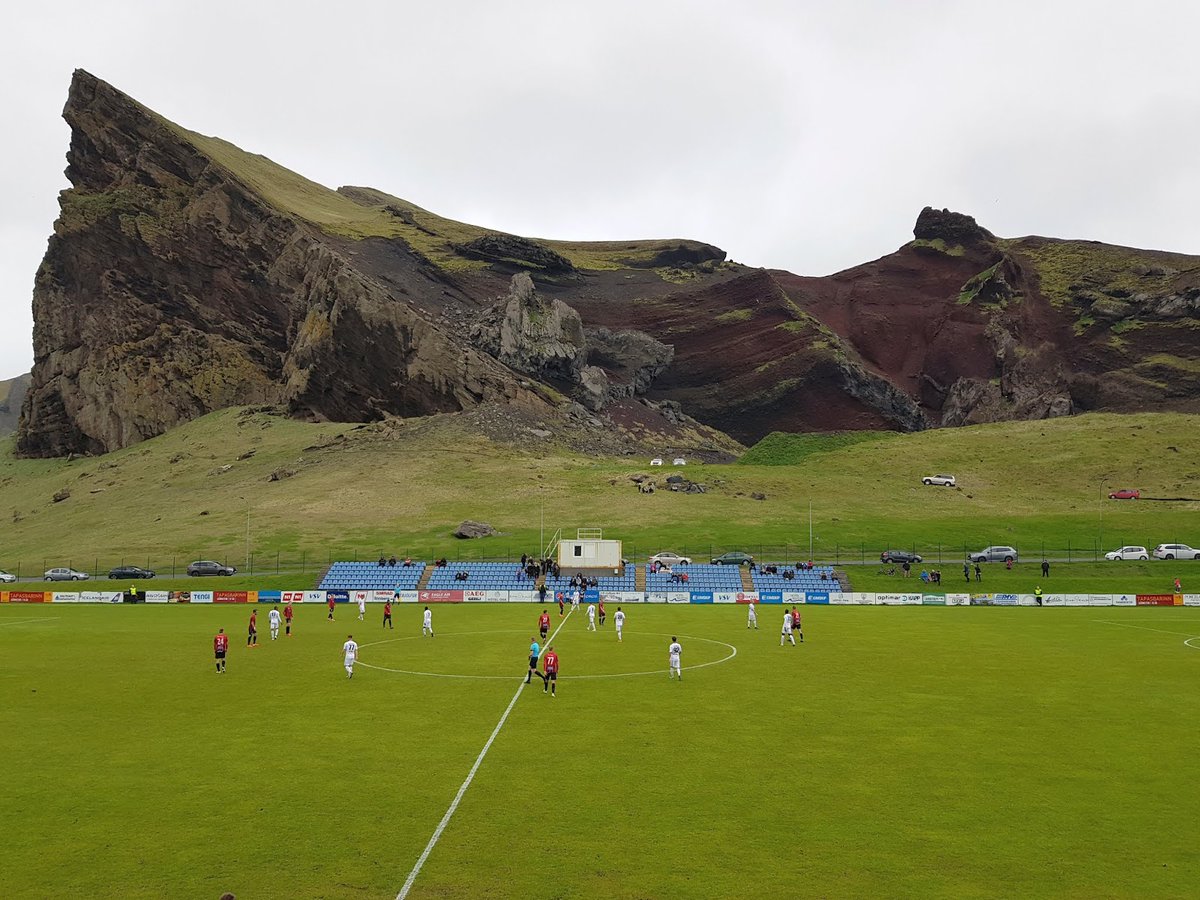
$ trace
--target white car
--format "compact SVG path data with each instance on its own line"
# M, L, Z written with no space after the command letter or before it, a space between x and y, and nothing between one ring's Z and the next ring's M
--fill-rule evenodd
M686 460L683 458L676 458L672 461L674 466L682 466L686 465Z
M938 474L931 476L927 476L922 479L922 483L927 486L933 485L955 487L957 482L954 475Z
M4 571L0 571L0 583L12 583L16 581L16 576L10 573Z
M1105 554L1105 559L1110 561L1123 560L1149 560L1149 552L1146 547L1138 546L1125 546Z
M1200 559L1200 550L1195 549L1185 544L1171 543L1173 544L1160 544L1154 549L1153 554L1156 558L1163 559Z
M655 457L650 462L651 466L663 466L663 459Z
M661 566L690 565L692 562L691 558L682 556L672 552L661 552L649 558L648 562L652 564L657 562Z

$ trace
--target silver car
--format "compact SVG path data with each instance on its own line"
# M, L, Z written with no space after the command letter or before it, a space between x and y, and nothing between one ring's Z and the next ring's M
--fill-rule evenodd
M60 567L47 570L44 574L44 580L48 582L59 581L75 581L86 580L90 577L88 573L82 572L69 568Z
M969 554L970 561L977 563L1000 561L1017 563L1018 557L1017 550L1011 546L987 546L984 550Z
M16 581L16 576L12 574L5 571L0 571L0 583L12 583Z

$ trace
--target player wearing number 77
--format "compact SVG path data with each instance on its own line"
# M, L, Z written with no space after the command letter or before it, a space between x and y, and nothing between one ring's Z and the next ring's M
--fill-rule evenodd
M672 635L672 642L669 647L669 678L676 677L681 681L682 680L681 661L681 655L682 649L676 637Z

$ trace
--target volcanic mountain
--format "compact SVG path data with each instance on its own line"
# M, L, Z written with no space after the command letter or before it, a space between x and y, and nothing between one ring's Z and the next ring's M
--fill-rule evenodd
M1200 258L1075 241L997 238L966 215L926 208L918 218L914 239L887 257L820 279L736 265L717 247L687 239L579 243L517 237L445 219L398 198L366 187L325 188L264 158L175 125L94 76L76 71L64 113L72 133L61 211L34 286L34 372L22 408L17 451L30 457L103 452L141 441L214 409L267 403L312 420L365 421L498 406L536 418L561 417L650 436L686 425L693 433L752 442L769 432L874 428L904 430L1092 410L1200 409Z

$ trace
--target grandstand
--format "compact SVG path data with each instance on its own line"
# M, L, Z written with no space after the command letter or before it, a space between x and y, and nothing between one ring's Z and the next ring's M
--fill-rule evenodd
M752 574L755 590L762 591L824 591L839 592L843 589L834 574L832 566L817 566L810 570L801 570L778 563L778 574L765 574L760 568ZM784 577L784 571L793 573L794 577L790 579Z
M491 562L451 562L445 567L434 569L427 585L428 590L533 590L536 584L521 571L521 566L517 563ZM465 581L455 579L455 574L461 572L467 573L468 577Z
M601 591L624 592L632 592L636 590L636 573L633 565L625 565L622 574L613 576L598 576L596 589ZM550 577L546 578L546 584L551 596L555 596L560 591L568 595L573 589L569 583L571 578L576 572L562 572L559 578Z
M653 574L648 565L646 569L646 589L650 592L690 591L705 592L736 592L744 590L739 569L735 566L704 564L691 564L689 565L675 565L670 573L663 570ZM673 576L679 576L686 573L689 580L685 583L672 580Z
M425 562L415 562L410 565L381 566L376 562L335 562L328 569L319 586L320 590L338 589L351 590L416 590L426 566Z

